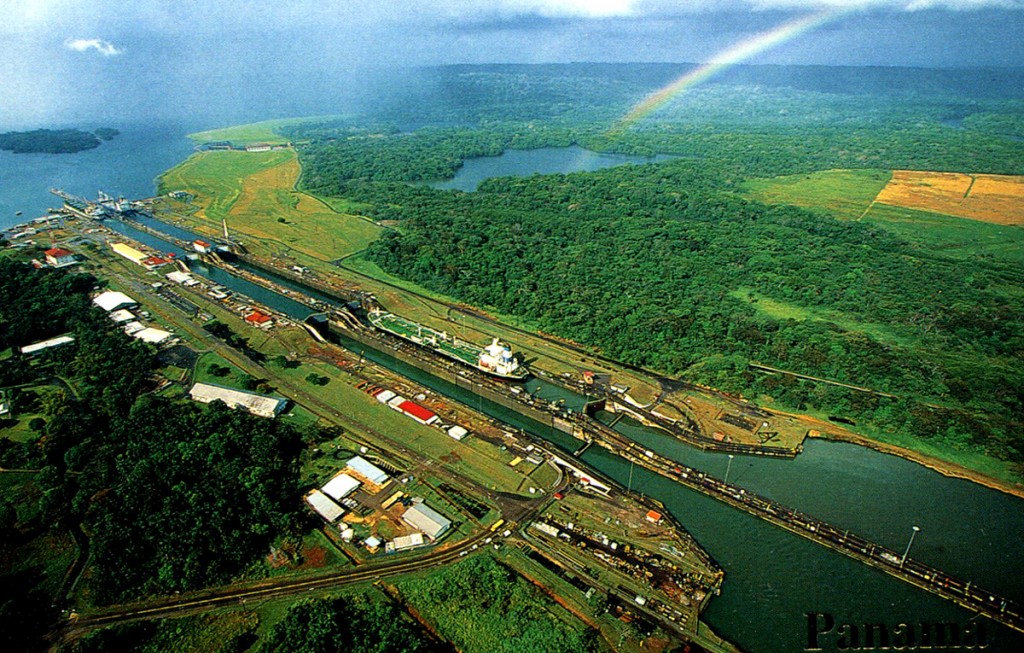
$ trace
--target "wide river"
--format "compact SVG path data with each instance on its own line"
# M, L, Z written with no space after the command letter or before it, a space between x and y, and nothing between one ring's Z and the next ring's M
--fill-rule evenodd
M747 651L768 653L804 650L807 642L805 613L830 613L839 623L970 622L972 614L941 599L637 467L594 446L583 457L588 464L625 485L632 474L632 488L661 501L727 571L722 594L713 600L705 617L712 627ZM905 460L849 444L809 441L802 455L792 461L737 457L731 465L730 480L899 551L904 548L914 525L921 527L911 556L1017 601L1024 602L1024 501L968 482L945 477ZM20 159L23 155L0 154L0 227L14 223L13 211L23 210L27 219L53 203L47 188L66 183L72 191L91 195L90 188L144 195L153 193L152 178L188 154L188 142L174 134L162 145L157 134L123 139L122 143L156 150L126 152L106 144L91 152L63 156L88 157L91 164ZM469 390L441 382L381 354L371 356L415 379L572 450L579 443L477 397ZM725 475L726 457L698 452L667 436L625 420L616 427L648 447L717 476ZM564 160L548 149L485 159L489 176L539 172L568 172L574 169L544 167L548 161ZM309 312L304 306L215 270L198 270L225 285L300 318ZM1024 651L1024 636L985 621L990 652ZM481 179L472 160L459 172L466 190L472 190ZM21 162L44 177L25 181ZM553 396L559 391L534 381L540 392ZM13 178L29 185L12 191L8 183ZM512 168L495 167L502 160L515 160ZM136 166L130 175L119 168L130 163ZM825 650L835 650L835 639L827 640ZM563 156L584 160L576 150ZM138 239L161 245L143 234Z

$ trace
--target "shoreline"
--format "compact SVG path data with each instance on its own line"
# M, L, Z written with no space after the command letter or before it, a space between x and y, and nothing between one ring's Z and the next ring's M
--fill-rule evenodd
M965 480L1024 500L1024 483L1013 484L984 474L955 463L896 445L883 442L849 431L840 432L811 429L806 437L828 441L843 442L865 447L884 454L893 455L920 465L946 477ZM815 418L808 418L819 424L824 424Z

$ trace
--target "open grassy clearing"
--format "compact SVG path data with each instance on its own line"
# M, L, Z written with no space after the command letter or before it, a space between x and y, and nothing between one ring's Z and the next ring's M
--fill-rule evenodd
M788 204L826 213L841 219L859 219L890 179L892 173L882 170L829 170L807 174L783 176L767 179L755 179L744 182L743 186L748 197L769 204Z
M893 173L893 178L877 196L877 202L894 206L927 211L998 224L1011 225L1024 225L1024 177L1017 176L898 170Z
M746 181L744 185L748 197L770 204L789 204L832 215L841 219L862 219L893 232L904 239L945 256L975 261L979 259L1019 264L1024 262L1024 230L1014 226L957 217L974 206L986 207L987 211L1002 210L1013 216L1024 211L1024 178L989 175L965 175L950 173L891 173L879 170L831 170L802 175L796 175ZM969 190L969 204L961 204Z
M840 312L800 306L796 304L777 300L761 294L752 292L749 288L740 288L730 293L730 295L750 304L756 311L777 320L793 319L798 321L813 320L833 323L848 331L865 333L882 343L900 346L913 347L920 343L916 336L905 333L890 325L858 321L847 315Z
M229 227L264 241L274 254L282 248L300 251L322 260L334 260L361 250L380 235L380 228L371 222L350 213L340 213L327 203L294 188L301 171L297 156L291 149L269 152L253 153L229 151L204 152L194 155L162 176L160 180L161 194L176 189L195 195L194 204L202 207L191 216L209 230L219 229L222 220L227 219Z
M202 207L197 213L199 217L219 223L222 218L226 218L230 209L241 195L243 183L246 177L284 162L295 156L289 149L267 152L210 151L193 154L185 161L161 175L158 179L159 194L177 190L192 193L196 198L196 204Z

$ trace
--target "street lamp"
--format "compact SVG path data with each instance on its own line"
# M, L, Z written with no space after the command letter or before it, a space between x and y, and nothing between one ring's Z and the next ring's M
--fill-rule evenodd
M731 464L735 455L729 453L728 458L727 468L724 481L725 484L728 484L728 480L731 467Z
M917 525L912 527L912 534L904 553L902 557L900 565L902 567L906 560L908 556L916 534L921 530Z

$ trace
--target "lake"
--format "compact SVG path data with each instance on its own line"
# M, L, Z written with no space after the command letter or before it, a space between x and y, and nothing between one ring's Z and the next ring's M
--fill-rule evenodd
M676 157L665 155L649 157L593 152L577 146L558 148L551 147L528 150L507 150L499 156L474 158L466 160L453 179L426 183L433 188L474 192L484 179L505 176L527 176L535 174L564 174L597 170L627 164L642 164L669 160Z

